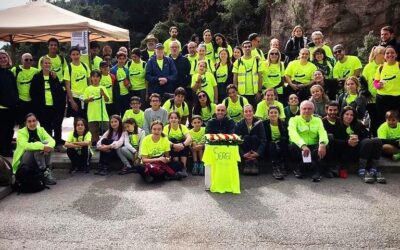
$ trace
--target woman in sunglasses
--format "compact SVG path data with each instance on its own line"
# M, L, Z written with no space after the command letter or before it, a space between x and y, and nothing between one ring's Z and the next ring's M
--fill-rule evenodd
M205 126L210 119L212 118L215 113L216 109L216 104L211 102L208 95L205 91L201 91L197 93L197 97L194 104L193 111L193 115L200 115L204 122L203 126Z
M283 95L284 77L284 73L285 69L284 64L281 60L281 55L280 51L276 48L271 48L268 53L266 62L265 63L265 69L263 73L263 85L266 89L273 88L277 91L279 101L282 102L284 101Z

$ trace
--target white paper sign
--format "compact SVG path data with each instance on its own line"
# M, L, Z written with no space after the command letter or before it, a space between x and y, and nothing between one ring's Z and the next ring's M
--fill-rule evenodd
M79 47L81 51L81 55L88 55L88 32L86 31L82 31L78 32L72 32L71 43L71 47Z

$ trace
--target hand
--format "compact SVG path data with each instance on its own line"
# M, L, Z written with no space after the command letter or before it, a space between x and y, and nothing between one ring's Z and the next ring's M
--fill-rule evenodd
M257 152L253 151L251 151L251 154L252 158L256 159L260 156L259 155Z
M71 107L74 111L78 111L79 107L77 103L76 104L75 100L71 99L73 100L70 100Z
M163 77L159 78L159 81L160 85L165 85L167 83L167 79Z
M45 153L49 153L54 149L48 146L46 144L43 149L43 152Z
M52 71L50 71L50 76L54 79L58 78L57 77L57 76L56 72Z
M299 89L298 85L296 84L292 84L294 83L290 84L290 86L294 91L295 89L295 91Z
M308 157L310 153L310 149L305 145L303 146L302 147L302 152L304 157Z
M320 159L323 159L325 157L326 153L326 145L324 144L320 144L318 150L318 155Z
M173 144L173 149L178 152L183 150L184 148L183 144L181 143L177 143L179 144Z
M104 97L105 97L105 94L103 89L100 89L100 95Z
M94 101L94 97L92 96L88 98L87 101L89 102L93 102Z
M169 157L167 157L161 156L163 157L159 157L159 160L164 163L168 163L169 161Z
M100 151L105 152L110 152L111 150L111 146L109 145L101 145L99 148Z
M379 83L377 87L379 89L383 88L385 84L385 82L386 81L382 80L380 81L379 82Z
M243 157L244 158L247 160L251 160L252 159L251 154L251 152L248 152L244 154Z

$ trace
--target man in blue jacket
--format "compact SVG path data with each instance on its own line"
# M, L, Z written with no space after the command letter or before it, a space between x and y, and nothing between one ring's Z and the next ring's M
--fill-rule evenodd
M164 102L169 97L165 97L165 93L174 93L173 85L177 78L177 70L174 63L172 59L164 55L164 47L162 43L157 43L156 46L155 56L151 57L146 66L146 79L148 82L148 93L149 97L152 93L158 93L163 99Z

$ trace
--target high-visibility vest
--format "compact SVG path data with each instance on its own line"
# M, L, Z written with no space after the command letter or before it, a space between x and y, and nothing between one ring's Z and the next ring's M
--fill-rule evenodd
M252 85L252 93L257 95L258 91L258 69L259 59L257 58L253 59L252 67L251 69L247 69L242 60L242 58L239 58L238 61L238 90L239 95L244 95L246 92L246 81L247 77L251 77ZM247 74L250 73L251 71L251 74Z

